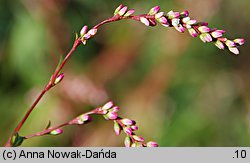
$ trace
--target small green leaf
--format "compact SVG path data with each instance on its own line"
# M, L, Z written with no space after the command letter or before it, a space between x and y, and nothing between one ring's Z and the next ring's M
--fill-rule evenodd
M48 129L51 125L51 121L49 119L49 122L46 127L45 129Z
M16 147L21 145L24 139L24 137L20 136L17 132L16 134L12 136L11 141L11 143L12 147Z

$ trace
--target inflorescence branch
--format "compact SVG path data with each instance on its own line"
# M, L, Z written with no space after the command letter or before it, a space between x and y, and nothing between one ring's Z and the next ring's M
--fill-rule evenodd
M187 30L192 37L199 37L205 43L210 42L216 45L218 48L223 50L226 49L237 55L239 52L238 47L244 44L244 38L239 38L231 40L223 36L225 32L224 30L220 30L213 28L208 27L208 23L204 22L199 22L196 20L189 17L189 11L177 12L171 11L167 13L161 12L159 6L154 7L146 14L137 15L133 15L135 11L134 9L128 10L128 7L121 4L115 11L112 17L101 22L89 30L87 26L83 26L80 32L80 37L76 33L76 38L72 47L68 54L64 58L62 62L60 62L54 73L51 77L48 83L41 92L35 101L28 110L23 118L17 126L12 134L9 138L5 146L16 146L21 145L22 141L31 137L40 136L48 134L57 135L64 131L60 128L68 125L84 123L90 121L89 116L91 114L99 114L103 115L106 119L114 121L114 126L115 132L118 136L122 129L126 134L125 142L125 146L129 147L132 146L159 146L154 142L143 143L145 139L133 133L139 128L135 125L135 121L128 119L124 119L117 116L118 107L114 106L112 102L107 103L103 107L95 109L92 111L84 114L80 116L73 120L55 127L50 127L43 131L35 134L30 135L25 137L19 136L19 132L29 116L43 96L53 87L62 81L64 74L60 72L64 66L67 62L70 57L80 44L86 45L87 41L95 35L101 26L108 23L126 19L129 19L141 22L142 23L147 26L156 26L158 23L165 27L174 27L178 31L182 33Z

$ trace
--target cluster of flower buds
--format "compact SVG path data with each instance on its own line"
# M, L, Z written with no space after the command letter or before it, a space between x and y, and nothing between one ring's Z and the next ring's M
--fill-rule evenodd
M147 26L153 26L157 25L157 22L166 27L173 27L178 31L182 33L187 29L191 36L193 37L197 37L199 36L201 40L205 43L209 42L213 42L219 49L227 49L236 55L239 54L238 46L243 45L245 40L241 38L233 40L230 40L222 36L226 32L223 30L217 30L216 28L212 29L208 27L208 23L204 22L198 22L197 20L189 18L189 12L187 11L181 12L177 12L171 11L165 14L164 12L160 12L160 8L159 6L155 6L146 14L140 15L138 20ZM115 15L125 16L126 15L127 7L122 5L120 5L115 11ZM134 10L128 12L130 17L130 13L134 13Z
M117 105L116 107L112 101L111 101L109 102L108 102L104 105L103 106L96 109L95 112L96 114L100 114L104 116L105 119L110 120L114 120L118 118L118 116L117 112L118 112L120 108Z
M117 7L114 13L115 17L117 15L123 17L128 17L132 15L135 11L134 9L128 10L128 7L127 6L123 6L121 3L121 5Z
M91 121L91 117L87 114L83 114L79 116L68 122L69 125L74 125L72 124L80 125L84 124L90 121Z
M118 135L119 135L123 129L124 133L128 136L126 136L124 141L125 147L158 147L158 145L157 143L152 141L145 143L144 142L144 138L135 134L134 131L138 130L138 126L137 126L135 121L127 118L118 118L118 119L114 121L114 130L117 136Z
M85 26L83 26L80 32L80 37L82 41L83 44L86 45L87 40L94 36L97 32L97 29L95 28L91 28L93 29L88 30L88 28L85 24Z
M152 141L145 143L144 142L144 138L135 134L134 131L138 130L138 126L137 126L135 121L127 118L122 118L118 116L117 112L119 111L119 107L114 105L115 104L111 101L109 102L108 102L104 105L103 106L96 109L95 109L94 113L103 115L105 119L114 121L114 130L116 135L120 135L121 131L123 130L126 135L127 135L124 142L126 147L156 147L159 145L155 142L152 142Z

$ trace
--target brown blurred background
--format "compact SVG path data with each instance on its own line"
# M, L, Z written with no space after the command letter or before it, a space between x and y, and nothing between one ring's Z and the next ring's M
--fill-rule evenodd
M227 30L227 38L245 37L247 44L240 48L241 54L236 56L226 51L222 51L211 44L203 44L198 38L193 39L186 33L182 34L172 29L160 26L148 28L139 23L128 20L103 26L96 36L84 46L80 46L64 68L65 76L64 80L44 97L28 120L20 134L25 135L42 130L47 124L49 120L55 125L66 121L95 107L103 105L106 101L111 100L121 107L120 116L135 119L139 127L138 135L142 135L147 140L156 140L160 146L250 146L250 77L249 73L250 65L249 47L250 11L250 0L212 0L208 1L200 0L171 0L133 1L129 2L105 0L24 0L16 1L0 0L0 144L3 145L23 115L45 85L56 66L61 55L65 55L72 45L74 38L74 32L78 32L83 25L93 26L102 20L112 16L114 9L121 3L135 9L138 14L148 12L150 8L157 5L161 6L161 10L167 12L171 10L179 11L188 10L192 18L209 22L209 26ZM115 136L112 122L105 121L101 116L94 116L94 121L88 125L66 127L64 134L57 136L47 136L34 138L24 142L23 146L123 146L124 135Z

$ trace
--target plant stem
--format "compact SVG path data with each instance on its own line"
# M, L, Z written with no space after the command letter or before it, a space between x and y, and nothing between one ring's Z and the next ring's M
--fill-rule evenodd
M81 44L82 40L79 38L77 38L74 43L71 49L66 56L62 62L51 77L48 83L37 98L28 110L23 118L18 124L11 136L9 137L7 143L6 141L5 147L11 147L11 139L15 134L19 132L31 113L34 109L41 99L45 94L47 92L55 85L54 83L57 77L69 58L79 45ZM154 18L154 16L145 14L141 14L143 15L139 15L133 16L125 17L117 15L114 16L99 23L92 28L98 29L101 26L107 23L112 22L113 22L125 19L130 19L138 21L140 21L140 17L153 18Z

